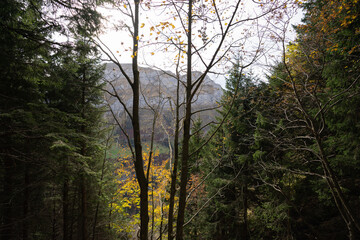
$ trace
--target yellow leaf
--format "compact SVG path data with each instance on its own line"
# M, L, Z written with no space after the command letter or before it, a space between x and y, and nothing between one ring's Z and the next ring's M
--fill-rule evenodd
M136 36L136 40L139 40L139 36Z
M134 55L131 55L131 58L134 58Z
M151 52L151 55L154 55L154 52Z
M143 28L145 25L143 22L140 27L141 28Z

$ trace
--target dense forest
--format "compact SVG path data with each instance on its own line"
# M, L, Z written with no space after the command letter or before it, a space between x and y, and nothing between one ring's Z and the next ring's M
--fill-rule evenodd
M356 0L306 0L272 0L248 1L261 10L254 16L246 15L246 1L238 0L141 1L1 0L0 5L0 169L0 240L45 240L180 239L282 239L360 240L360 2ZM171 54L173 71L163 71L167 79L174 78L173 91L166 97L159 84L145 88L142 84L145 68L139 68L141 58L158 54L153 48L166 54ZM116 9L132 21L117 28L129 32L131 47L122 51L112 51L99 37L106 20L99 9L103 7ZM226 76L226 87L218 105L199 109L194 107L207 75L216 71ZM170 19L150 26L142 22L142 13L157 11L164 15L169 9ZM297 36L290 41L285 37L291 13L296 9L304 13L302 22L292 27ZM122 75L127 88L105 77L106 65L109 61ZM262 77L253 66L262 57L271 58L268 74ZM266 49L270 41L276 43L278 55L266 55L270 50ZM131 64L124 65L116 56L128 52ZM216 116L207 123L199 114ZM244 35L234 35L241 25ZM166 138L156 142L161 130ZM142 55L141 46L152 48ZM258 42L254 43L254 28L258 35ZM204 66L200 70L193 67L200 62ZM250 40L253 51L244 46ZM147 33L153 42L143 40ZM212 54L203 53L210 47ZM115 101L119 109L112 109ZM230 66L228 71L222 65Z

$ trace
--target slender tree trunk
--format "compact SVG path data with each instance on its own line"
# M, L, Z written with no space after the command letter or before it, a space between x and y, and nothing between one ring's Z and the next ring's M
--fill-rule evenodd
M349 236L349 240L356 240L360 239L360 234L356 227L355 227L353 223L350 222L347 227L348 227Z
M283 62L289 77L290 77L293 92L299 108L304 115L304 119L307 124L307 126L310 130L312 135L315 139L316 144L319 152L319 159L321 163L327 183L331 192L337 208L343 219L348 228L349 234L349 239L353 238L356 239L356 235L360 233L360 226L349 205L345 197L338 181L337 177L330 164L323 148L321 132L315 127L318 126L325 125L326 120L323 111L320 115L321 124L311 117L311 115L306 109L301 99L296 85L290 70L286 62L284 53L283 58ZM316 95L313 95L316 101L316 102L320 102Z
M68 240L69 234L68 230L69 222L68 202L69 198L68 199L69 191L69 183L67 177L66 177L63 184L63 240Z
M92 236L92 240L95 240L96 235L96 231L97 221L99 208L100 202L98 199L96 206L95 212L93 225ZM99 198L101 194L101 190L99 190L98 196Z
M328 185L332 193L334 200L339 211L344 221L347 226L349 234L349 239L353 240L358 239L360 232L360 228L355 216L354 215L347 200L346 200L335 173L329 163L324 151L322 143L320 138L315 132L315 136L320 155L324 171Z
M135 169L137 178L140 188L140 240L148 240L148 224L149 220L148 209L148 182L145 176L142 155L142 149L140 137L139 115L138 113L139 99L135 100L134 96L134 103L135 103L133 107L134 111L133 120L134 118L133 125L134 129L135 153ZM139 91L139 87L137 87L137 96L139 97L138 93Z
M179 74L177 74L178 79L177 84L176 105L175 107L176 111L175 127L174 144L174 155L173 170L171 176L170 198L169 203L169 207L168 226L168 239L171 240L173 239L173 232L174 210L175 198L176 190L177 170L178 166L179 152L179 120L179 103L180 83Z
M191 54L192 42L191 38L192 36L192 0L189 0L188 19L188 39L187 62L187 72L186 95L186 106L184 124L184 133L182 147L181 172L180 187L179 206L177 222L176 235L176 239L180 240L184 239L183 232L183 227L185 218L186 196L188 178L189 166L188 168L189 152L190 131L191 123L191 112L192 114L191 105L192 81L192 52Z
M189 150L190 128L190 118L191 104L187 104L187 108L186 113L184 125L184 135L182 147L181 171L180 188L178 217L177 218L176 239L181 240L183 239L183 228L185 217L186 198L188 177L188 170Z
M109 219L111 219L112 212L112 208L113 204L111 201L110 206L109 215ZM109 221L108 228L109 231L111 228L111 221Z
M81 178L81 239L83 240L87 240L87 197L85 181L85 177L83 175Z
M23 212L23 240L28 240L28 223L29 199L29 174L28 163L25 163L24 183L24 193Z
M102 185L100 185L98 192L98 197L95 211L93 227L93 231L92 235L93 235L92 239L95 240L96 234L96 230L98 215L100 203L100 199L99 201L102 192L101 191ZM104 176L105 166L107 151L106 149L109 147L110 136L113 134L111 133L108 138L106 142L106 148L105 148L103 160L101 169L101 173L100 182L102 183Z
M3 182L4 182L2 198L2 205L1 205L3 217L2 215L2 225L0 229L0 235L2 240L9 240L13 239L13 206L11 200L13 196L14 192L13 191L13 173L14 163L13 159L9 158L10 157L5 157L4 162L4 178Z
M85 175L85 169L82 169L81 180L80 178L81 184L80 188L81 192L81 232L82 240L86 240L88 239L87 232L87 195ZM82 120L85 121L85 116L86 94L86 83L87 79L86 74L86 70L84 67L83 71L82 82L82 98L81 102L82 106L81 113ZM86 156L86 143L84 139L83 138L81 145L81 154L83 157ZM85 123L81 123L81 133L85 135L86 133L86 127Z
M247 212L248 208L248 184L247 180L248 172L248 163L246 160L245 165L245 175L243 179L244 179L242 194L243 198L243 219L244 223L243 228L243 238L241 239L247 240L249 239L248 230L249 229L248 224L248 216Z
M151 214L152 212L151 228L151 234L150 239L153 240L154 234L155 215L154 217L155 213L155 205L154 200L153 185L152 185L151 189L151 193L152 209Z
M63 171L64 177L63 188L62 197L63 219L63 240L69 240L69 179L67 173L68 169L67 168L67 163L68 162L64 161Z
M72 240L73 238L74 227L75 221L75 207L78 200L77 197L80 195L79 190L77 185L76 188L74 191L72 202L71 210L71 214L70 219L71 219L70 223L69 234L69 240Z
M162 240L163 228L164 214L163 210L164 212L163 206L163 204L164 206L163 201L161 201L161 219L159 231L159 236L158 240Z
M140 94L140 76L138 68L138 48L139 26L139 6L140 2L139 0L135 0L134 23L133 50L133 56L132 64L134 81L132 85L133 97L133 112L132 121L134 136L135 158L135 169L137 180L139 184L140 190L140 240L148 240L148 225L149 221L148 208L148 180L145 175L144 169L144 165L142 155L142 148L140 126L139 106Z
M52 240L56 240L56 222L57 218L56 211L56 202L54 198L53 203L52 219ZM54 187L53 190L53 196L56 196Z

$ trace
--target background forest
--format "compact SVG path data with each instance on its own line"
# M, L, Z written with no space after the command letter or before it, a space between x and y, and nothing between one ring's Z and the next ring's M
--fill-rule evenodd
M0 240L93 239L258 239L360 239L360 14L359 0L258 1L258 7L263 10L272 41L280 45L280 57L270 56L273 61L265 78L250 68L267 49L256 48L252 58L240 51L230 53L226 40L231 28L251 19L238 20L237 10L243 1L231 1L231 5L221 5L220 1L171 1L167 2L133 1L1 0L0 5L0 137ZM170 21L150 27L150 35L166 37L164 53L175 49L175 71L162 71L167 77L175 79L173 95L161 98L161 85L143 90L141 86L146 69L138 67L139 32L144 26L139 19L141 9L159 7L173 7L184 28L183 39L171 37L165 29L177 29ZM105 5L120 9L133 19L130 30L132 61L127 70L115 56L97 36L105 25L98 8ZM193 104L205 87L204 80L216 64L230 64L231 68L227 72L226 85L218 106L199 109ZM276 31L279 22L289 24L285 19L295 7L305 12L301 24L294 26L296 38L290 42L286 40L285 31ZM220 39L213 57L209 61L199 54L199 62L204 62L204 72L194 72L192 58L216 39ZM192 24L202 21L211 22L211 13L220 24L220 32L212 37L205 24L197 30ZM126 87L106 77L105 71L108 61L123 75ZM164 131L168 137L160 142L156 142L158 131ZM112 108L114 100L118 103L121 114ZM217 117L204 123L204 115ZM158 96L144 95L145 90L151 93L158 91ZM241 41L234 36L233 44L239 45ZM162 112L166 105L172 111ZM149 130L142 132L141 123ZM225 15L234 8L234 15ZM192 41L193 35L200 42Z

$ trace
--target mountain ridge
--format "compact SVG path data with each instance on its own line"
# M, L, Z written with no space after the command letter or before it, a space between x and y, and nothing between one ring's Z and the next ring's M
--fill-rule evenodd
M156 132L158 140L167 137L174 127L174 108L176 101L177 80L172 72L158 70L148 67L139 67L140 75L140 90L141 94L140 101L140 123L142 133L146 140L150 133L155 114L157 115ZM208 123L215 120L217 113L215 109L219 107L219 103L223 94L223 90L220 85L214 82L210 77L206 76L198 92L194 97L193 102L193 110L199 112L193 116L193 120L200 118L204 124ZM114 95L114 89L130 112L132 105L132 92L131 87L117 65L113 63L107 63L104 73L104 78L107 83L106 90ZM105 94L106 101L114 114L116 115L117 121L123 125L125 130L132 135L130 118L125 112L124 106L113 96L109 94ZM128 76L132 78L132 64L122 64L123 69ZM180 103L183 103L185 98L185 87L181 84L179 97ZM194 79L200 76L200 72L194 71L193 75ZM184 82L186 79L186 75L180 75L180 81ZM181 119L184 111L184 103L180 109ZM203 109L210 109L206 111L198 111ZM113 116L108 116L109 120Z

